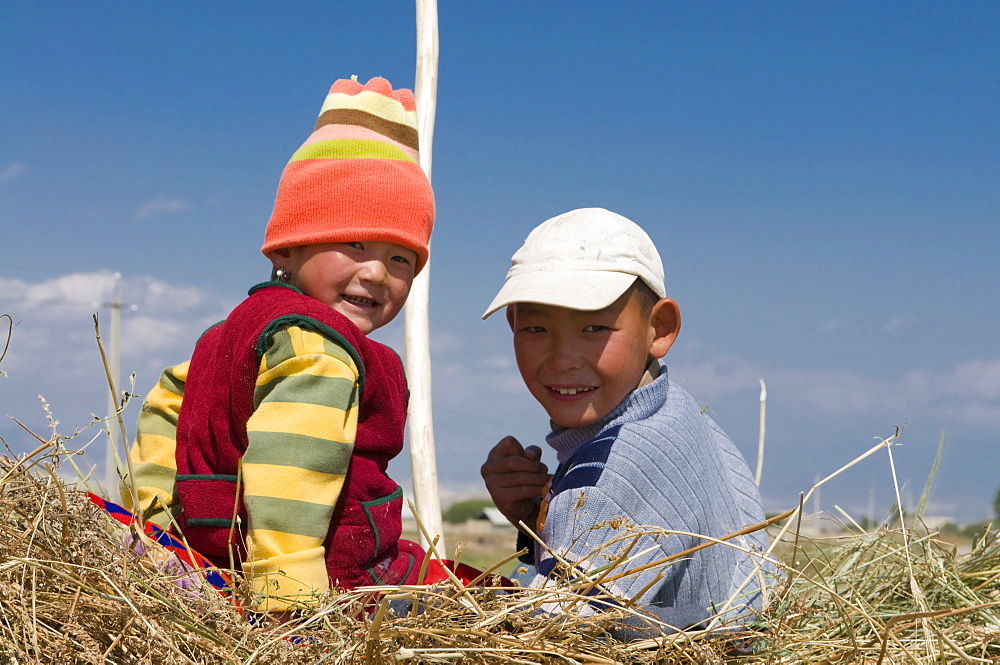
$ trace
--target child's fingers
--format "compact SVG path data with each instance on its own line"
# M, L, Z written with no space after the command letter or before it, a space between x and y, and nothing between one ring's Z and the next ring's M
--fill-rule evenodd
M508 436L503 439L489 452L486 460L481 468L481 473L485 479L488 475L505 474L545 474L548 470L545 464L539 461L541 453L537 446L529 446L526 451L515 438Z
M524 454L524 449L518 440L512 436L507 436L502 439L492 448L488 454L488 461L490 461L510 456L520 456Z
M486 486L495 504L512 523L517 524L517 520L530 520L537 509L537 500L550 477L546 465L540 462L541 450L536 446L529 446L526 451L517 440L508 436L499 442L490 452L480 470Z
M524 449L523 454L524 457L531 460L536 461L540 460L542 453L540 447L535 445L531 445Z
M488 484L507 487L530 484L530 485L543 484L548 481L548 468L542 463L526 459L522 457L510 456L501 458L489 460L481 466L481 475Z
M506 484L534 483L547 476L548 470L547 466L542 462L531 460L521 456L509 456L487 461L482 467L483 475L508 475L517 476L516 480L512 479Z

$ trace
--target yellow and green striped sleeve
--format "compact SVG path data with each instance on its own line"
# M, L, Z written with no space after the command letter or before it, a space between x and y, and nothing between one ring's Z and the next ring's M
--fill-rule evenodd
M248 520L248 559L243 568L260 600L258 610L285 610L310 601L329 587L323 543L329 528L332 514L340 495L353 450L358 417L359 369L345 347L315 331L289 325L273 334L262 358L254 396L254 412L247 425L248 445L242 461L243 491Z
M164 370L157 385L147 395L138 418L136 439L129 453L135 475L134 484L126 475L120 488L124 507L133 512L141 512L147 520L165 528L180 508L175 490L176 462L176 429L189 367L189 361ZM139 503L137 511L133 503L132 484L136 489Z

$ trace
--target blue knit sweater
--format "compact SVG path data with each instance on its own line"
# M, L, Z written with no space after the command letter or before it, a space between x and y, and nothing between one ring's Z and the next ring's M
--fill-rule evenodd
M547 440L561 462L553 477L540 535L548 547L535 546L534 559L538 573L531 586L548 586L565 573L550 550L583 571L603 565L637 539L629 556L639 555L624 568L635 569L706 542L694 535L664 534L662 529L719 538L764 520L760 496L744 458L720 427L706 415L686 391L668 380L665 365L653 382L635 390L603 420L588 427L567 429L549 434ZM635 603L675 629L737 625L748 620L762 605L761 589L769 576L761 558L721 543L602 586L617 599L631 599L642 592ZM763 530L728 542L763 554L769 544ZM597 600L573 610L587 615L608 606Z

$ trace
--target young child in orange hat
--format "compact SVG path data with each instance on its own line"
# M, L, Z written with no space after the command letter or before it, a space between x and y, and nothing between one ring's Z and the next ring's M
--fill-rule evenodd
M157 525L180 534L192 548L220 567L242 569L254 591L250 609L278 614L313 605L331 587L416 583L425 553L417 544L401 539L402 488L387 475L387 464L402 450L407 393L402 363L394 351L367 336L394 319L405 303L414 277L426 264L435 206L430 183L419 165L415 102L409 89L394 90L387 80L375 77L366 84L342 79L332 84L314 130L285 167L261 251L272 263L272 280L255 286L226 319L201 335L188 362L166 369L143 405L130 455L135 476L123 478L122 495L126 507Z

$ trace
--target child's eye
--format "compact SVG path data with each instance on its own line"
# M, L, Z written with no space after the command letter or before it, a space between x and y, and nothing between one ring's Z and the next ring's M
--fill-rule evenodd
M364 250L364 246L363 243L359 242L345 242L344 244L352 248L360 250Z
M611 330L611 328L601 325L596 324L592 325L589 325L583 328L584 332L603 332Z
M529 333L541 333L545 332L545 328L541 326L527 326L522 328L522 332Z
M391 257L391 261L392 261L408 265L410 264L410 259L405 256L399 255L395 255Z

